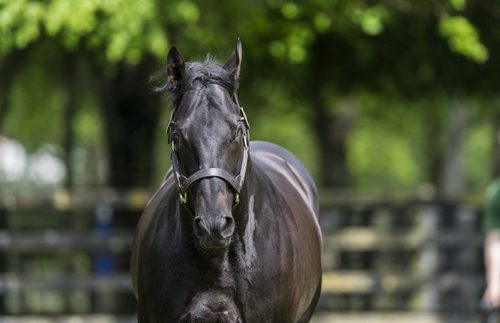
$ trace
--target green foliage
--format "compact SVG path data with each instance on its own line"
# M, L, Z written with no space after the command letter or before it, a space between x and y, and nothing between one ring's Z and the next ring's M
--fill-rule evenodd
M424 126L419 117L419 111L415 109L407 109L405 102L396 98L390 99L367 93L362 93L356 96L356 103L359 107L352 132L349 138L349 164L354 180L355 190L373 193L392 191L397 192L415 193L417 184L425 181L424 167L419 157L421 146L417 144L422 135Z
M381 5L368 6L365 1L329 0L318 0L308 5L286 2L280 8L281 15L284 19L274 24L282 26L277 30L267 30L266 32L277 32L269 46L269 50L272 56L281 59L285 59L290 63L294 64L306 62L308 50L318 34L333 32L350 35L359 29L364 33L373 36L383 33L384 25L390 18L390 12L385 6Z
M228 32L226 19L232 21L231 29L248 41L258 40L259 35L269 34L268 51L275 57L293 63L304 63L307 58L308 49L315 39L317 33L333 32L353 37L357 29L370 36L380 35L393 16L398 14L390 2L381 2L375 5L363 0L316 0L306 4L298 2L286 2L279 4L256 3L252 5L210 1L197 3L187 0L165 2L152 0L136 1L130 0L86 1L51 0L42 2L34 0L0 1L0 57L13 50L23 48L47 36L58 39L67 50L84 48L102 56L107 63L116 63L124 60L131 64L137 64L145 54L152 54L159 59L163 58L169 45L170 31L181 29L187 44L197 41L207 45L220 42L219 34ZM479 62L484 62L488 56L488 50L481 44L475 27L463 16L449 16L445 13L441 19L439 31L449 41L451 49ZM447 0L452 10L463 11L466 4L465 0ZM425 5L412 4L418 10ZM276 9L280 11L278 17L273 13Z
M44 35L58 39L66 49L71 50L82 47L103 55L108 62L114 63L124 60L131 64L137 64L145 53L150 53L159 57L164 56L168 45L168 38L165 32L163 19L159 19L159 4L151 0L147 1L118 0L102 1L78 1L54 0L43 2L31 0L5 1L0 2L0 37L2 41L0 47L0 55L4 55L10 51L23 48L41 39ZM172 20L182 22L195 22L199 15L196 5L187 1L180 1L174 7Z
M75 118L74 129L77 138L80 146L86 147L99 146L99 141L103 136L103 130L104 126L98 109L98 105L96 102L92 102L90 95L87 100L89 102L84 102L78 111Z
M314 26L318 32L325 32L329 30L332 24L332 20L327 14L319 12L313 18Z
M0 3L0 39L3 39L0 43L0 55L7 53L14 48L24 48L31 42L37 39L41 35L40 24L43 14L43 10L42 5L38 2L30 3L26 0L14 1L2 0Z
M449 45L452 50L469 58L479 63L483 63L488 59L489 53L487 48L483 45L479 39L477 28L472 25L464 16L445 16L440 19L439 30L443 37L447 38Z
M401 192L414 193L417 184L423 181L422 166L415 162L415 153L411 144L414 138L406 136L398 135L398 132L385 125L375 125L368 121L358 125L351 135L350 139L349 162L355 181L355 188L359 191L374 193L387 192Z
M492 156L492 140L494 137L494 129L490 124L482 122L474 125L471 130L467 133L465 151L464 155L466 164L466 176L468 180L468 186L470 191L482 193L485 189L487 185L491 180L492 176L491 172L493 159Z
M449 0L450 4L455 10L459 11L463 11L465 9L466 5L466 0Z
M332 103L330 112L335 114L335 102L348 95L360 106L349 142L349 164L357 189L366 191L412 189L418 183L427 179L429 142L427 134L430 124L443 122L442 107L447 107L449 96L436 103L431 93L422 92L421 105L399 99L389 101L385 92L366 94L363 89L374 86L399 94L403 84L425 81L442 92L440 81L450 70L457 71L457 66L439 68L450 61L449 53L433 52L436 33L446 40L451 51L468 58L473 62L487 64L493 53L480 39L489 30L470 17L466 0L410 1L327 0L297 1L255 1L251 3L234 1L88 0L0 0L0 63L9 53L28 48L31 53L14 79L9 94L11 109L5 120L5 128L9 134L21 140L32 150L45 142L62 143L62 115L67 96L65 68L58 64L66 53L76 53L79 59L86 62L88 71L78 75L82 84L74 127L79 149L102 152L105 132L96 91L90 84L99 83L92 75L92 69L105 68L112 71L120 67L136 65L151 56L163 63L169 47L174 40L187 59L199 58L210 49L223 61L230 52L238 35L243 39L244 57L240 96L251 118L253 139L272 140L292 150L317 174L318 147L311 121L309 90L311 59L312 50L319 40L328 39L321 46L329 47L322 62L321 85ZM473 187L479 187L487 176L482 163L488 154L489 128L481 123L468 136L468 175ZM160 178L168 164L168 151L163 132L164 121L158 127L158 158ZM337 60L349 50L355 53L343 61ZM397 55L386 56L390 46L397 48ZM354 86L342 91L343 82L351 82ZM387 71L377 71L378 64L385 64ZM78 166L81 174L85 174L85 168Z
M29 150L35 150L41 143L58 143L62 138L62 119L63 105L66 99L66 94L58 76L60 67L55 62L54 58L58 57L51 47L45 47L33 52L27 60L38 64L26 64L22 70L15 77L10 94L10 101L12 106L5 126L5 130L7 134L20 140L27 146ZM45 55L49 53L55 56Z
M307 112L302 104L294 100L283 100L289 94L286 85L263 81L258 87L254 95L260 97L267 110L258 112L251 105L246 109L251 125L251 139L270 141L281 145L296 154L300 160L304 163L315 177L318 173L317 165L318 155L318 151L314 136L314 132L306 121Z
M299 17L300 13L300 9L298 5L294 3L288 2L289 3L285 3L281 8L281 12L284 17L291 20L296 19Z
M364 9L358 8L352 12L352 17L353 21L360 25L361 29L367 34L373 36L380 34L384 28L384 21L387 20L390 15L388 9L381 5L378 5Z

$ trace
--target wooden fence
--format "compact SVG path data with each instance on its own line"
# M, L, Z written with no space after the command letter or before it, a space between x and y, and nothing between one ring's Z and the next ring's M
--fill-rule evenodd
M474 199L457 199L385 198L367 199L327 195L322 201L321 225L324 235L324 285L318 310L355 311L412 311L437 313L455 322L471 322L478 314L478 303L484 287L481 222L481 202ZM149 196L148 192L139 191L121 192L106 190L91 194L59 192L49 196L0 196L0 313L12 315L46 314L101 313L129 314L135 312L135 302L130 285L128 262L135 223Z
M322 227L324 234L324 281L321 307L334 310L383 311L421 311L438 313L451 322L473 322L479 316L478 307L484 285L481 221L481 199L423 199L419 198L387 199L348 199L324 201L322 205Z

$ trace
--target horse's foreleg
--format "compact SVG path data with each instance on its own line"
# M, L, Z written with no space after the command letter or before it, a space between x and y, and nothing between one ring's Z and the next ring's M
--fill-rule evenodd
M240 314L238 309L235 304L233 299L218 291L207 292L201 293L195 296L187 308L178 323L241 323Z

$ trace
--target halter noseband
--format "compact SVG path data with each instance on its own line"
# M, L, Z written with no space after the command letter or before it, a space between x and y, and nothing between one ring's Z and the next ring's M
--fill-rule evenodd
M233 209L239 204L239 195L245 179L247 166L249 157L249 130L250 126L244 109L239 104L236 94L234 92L233 99L234 103L239 107L240 116L240 120L243 124L242 130L244 147L241 165L239 173L235 176L229 172L221 168L210 168L202 169L187 177L181 174L179 164L172 128L175 123L174 119L176 110L175 108L171 115L167 128L168 140L172 148L171 157L174 176L176 182L179 195L179 199L187 210L187 190L195 183L203 179L216 177L225 181L232 189L235 194Z

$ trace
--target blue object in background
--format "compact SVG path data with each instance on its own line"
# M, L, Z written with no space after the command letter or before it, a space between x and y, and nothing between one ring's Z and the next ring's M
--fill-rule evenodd
M100 238L105 239L109 238L111 231L111 227L113 219L113 208L110 203L99 203L96 208L96 217L95 230ZM94 262L93 269L94 273L98 276L109 276L116 271L115 260L113 254L108 250L97 251L94 257Z

